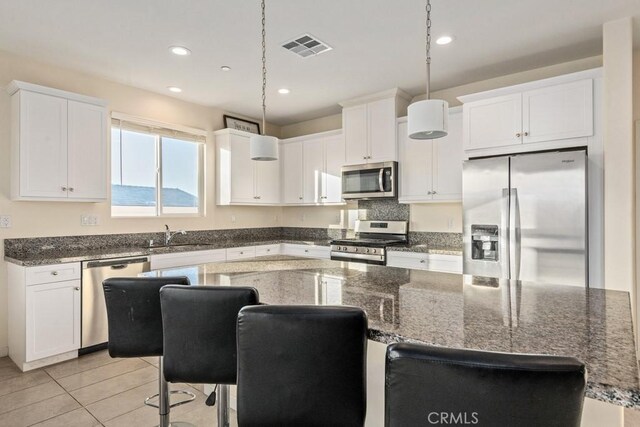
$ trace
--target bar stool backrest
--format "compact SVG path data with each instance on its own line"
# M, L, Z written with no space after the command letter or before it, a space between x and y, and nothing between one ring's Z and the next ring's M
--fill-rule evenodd
M166 286L160 292L164 330L164 374L168 382L176 382L222 384L236 384L237 372L237 355L236 326L238 314L242 307L259 303L258 291L253 287L230 286L194 286L187 288L179 286Z
M575 358L538 355L514 354L444 348L402 343L390 345L386 352L385 427L403 427L450 424L455 425L478 425L532 427L537 426L579 427L580 423L586 385L586 369L584 364Z
M241 310L238 319L238 426L364 426L366 412L366 356L368 323L366 315L360 308L343 306L320 306L269 305L263 306L247 307Z
M187 277L167 277L155 278L139 278L107 278L103 283L108 319L108 349L111 357L138 357L161 356L163 352L163 339L162 320L160 306L160 289L169 284L188 286L190 283Z

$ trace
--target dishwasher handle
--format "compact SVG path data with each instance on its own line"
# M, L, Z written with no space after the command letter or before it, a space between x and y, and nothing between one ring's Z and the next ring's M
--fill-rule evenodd
M93 261L87 262L85 268L111 267L111 269L117 270L126 268L129 264L145 263L149 262L149 257L138 257L140 258L122 259L113 260L97 261Z

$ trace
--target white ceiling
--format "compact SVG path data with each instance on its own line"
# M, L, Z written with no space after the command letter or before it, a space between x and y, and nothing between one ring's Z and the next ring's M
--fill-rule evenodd
M184 91L177 98L252 116L260 116L260 39L259 0L0 0L0 49L90 73L123 83L168 95L167 86L180 86ZM424 91L424 0L267 0L268 98L268 121L283 125L338 112L338 101L399 86L414 96ZM433 0L433 35L452 34L457 38L449 46L433 46L432 85L435 90L584 57L601 54L602 22L624 17L640 15L640 0ZM327 53L303 59L281 47L282 43L307 31L335 48ZM190 57L178 57L168 52L170 45L183 45L194 51ZM276 93L280 87L288 87L292 92L285 96ZM232 72L221 72L221 65L231 65Z

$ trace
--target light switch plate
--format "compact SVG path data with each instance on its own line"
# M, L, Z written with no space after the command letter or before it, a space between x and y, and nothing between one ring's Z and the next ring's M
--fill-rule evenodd
M0 215L0 228L11 228L12 226L12 219L10 215Z
M99 217L96 215L88 214L84 214L82 215L81 216L81 225L84 226L95 226L99 225Z

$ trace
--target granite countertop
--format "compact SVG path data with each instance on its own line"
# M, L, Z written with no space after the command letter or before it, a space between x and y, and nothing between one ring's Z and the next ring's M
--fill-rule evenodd
M440 247L429 246L425 244L415 244L411 245L394 245L387 247L387 252L391 252L395 251L402 252L411 252L432 254L449 255L462 256L463 254L462 249L458 248L454 248Z
M369 318L369 338L382 343L413 342L442 346L517 353L548 354L574 356L586 363L588 368L588 382L587 397L622 406L640 408L640 388L629 297L626 292L494 279L317 259L303 259L285 256L271 256L242 261L208 264L149 272L145 275L187 275L195 285L250 285L258 289L261 301L268 304L341 304L363 307Z
M79 249L73 248L63 249L41 250L34 252L24 252L5 255L3 260L23 266L34 266L86 261L91 260L127 257L134 256L143 256L174 253L242 247L284 243L321 246L330 246L330 240L305 241L301 240L279 239L277 240L242 240L220 241L214 243L190 244L182 245L178 244L166 247L162 246L150 247L110 247L98 249Z

